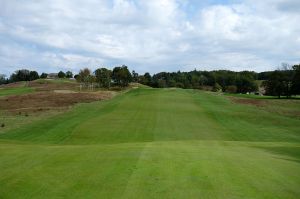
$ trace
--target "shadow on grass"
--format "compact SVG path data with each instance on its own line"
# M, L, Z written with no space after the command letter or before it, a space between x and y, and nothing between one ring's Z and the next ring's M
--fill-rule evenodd
M255 98L257 99L261 99L276 100L300 100L300 98L298 97L293 97L289 98L283 97L280 98L276 97L267 97L265 98Z
M300 100L300 96L292 96L289 98L284 97L286 96L281 96L279 99L278 96L264 96L249 94L250 95L246 94L238 94L224 93L225 96L230 96L240 98L254 99L263 100Z
M256 147L262 149L273 154L283 156L285 156L278 159L281 159L291 161L293 161L299 163L300 163L300 147Z

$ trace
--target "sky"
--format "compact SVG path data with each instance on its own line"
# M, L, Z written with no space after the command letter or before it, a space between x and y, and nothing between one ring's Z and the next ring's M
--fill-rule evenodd
M25 0L0 0L0 73L9 74L18 69L25 68L42 72L54 72L71 70L75 73L82 68L87 67L93 70L100 67L112 68L123 64L141 74L145 72L155 73L163 71L178 71L227 69L236 71L249 70L258 72L276 69L283 63L295 64L300 62L300 0Z

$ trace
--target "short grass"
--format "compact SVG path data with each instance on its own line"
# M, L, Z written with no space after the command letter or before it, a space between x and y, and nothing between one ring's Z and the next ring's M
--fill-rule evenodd
M254 106L233 103L225 96L191 90L173 89L155 89L139 88L118 96L108 101L78 105L69 112L43 120L36 121L18 128L8 130L0 134L0 198L300 198L300 125L299 118L258 108ZM284 110L285 104L280 104ZM299 110L299 104L294 108Z
M22 87L6 88L0 88L0 97L12 95L19 95L27 93L30 93L34 91L34 89L30 87L20 86Z

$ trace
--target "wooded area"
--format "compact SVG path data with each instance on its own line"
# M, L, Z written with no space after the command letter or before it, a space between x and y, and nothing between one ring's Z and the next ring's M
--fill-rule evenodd
M92 85L96 87L100 87L109 89L112 86L126 87L131 82L136 82L156 88L160 88L175 87L187 89L199 89L203 90L220 91L231 93L256 93L260 87L264 88L264 93L266 95L291 98L291 96L300 94L300 65L295 65L292 67L286 67L280 70L256 73L258 72L248 71L237 72L226 70L204 71L195 70L188 72L162 72L152 75L148 72L142 75L140 75L134 71L130 72L127 66L123 65L123 66L114 67L112 71L104 67L96 69L94 72L87 68L82 69L74 78L84 86ZM7 79L4 75L0 75L0 84L4 84L21 81L30 81L42 78L47 78L48 74L43 73L39 76L37 72L24 69L16 71ZM73 73L70 71L65 72L61 71L57 74L57 78L73 78ZM259 86L258 81L263 81Z

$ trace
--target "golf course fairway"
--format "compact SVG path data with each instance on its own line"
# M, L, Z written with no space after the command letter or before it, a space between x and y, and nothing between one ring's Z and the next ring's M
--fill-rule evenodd
M223 95L195 90L138 88L119 95L110 100L77 105L69 111L50 118L38 120L0 134L0 198L148 198L267 198L276 199L300 198L300 118L286 114L290 101L283 102L282 114L272 110L281 110L280 107L267 108L244 104L234 103L230 98Z

